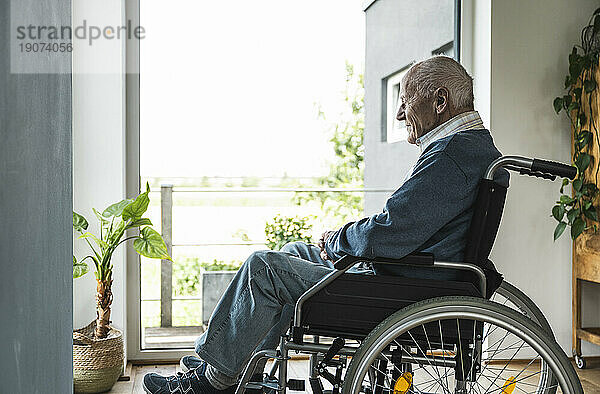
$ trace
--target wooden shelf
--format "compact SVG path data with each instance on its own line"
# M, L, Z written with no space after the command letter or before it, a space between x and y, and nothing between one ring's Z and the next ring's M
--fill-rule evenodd
M600 327L595 327L591 328L578 328L577 331L577 335L579 338L597 345L600 345Z
M600 283L600 233L592 231L585 231L573 242L572 271L572 311L573 315L572 324L573 346L573 354L581 357L581 341L583 340L600 345L600 327L582 328L582 281ZM597 131L600 126L600 96L596 93L588 94L584 92L585 100L589 100L589 105L583 109L587 120L583 126L589 130L593 128ZM596 176L596 165L600 156L600 145L592 144L586 152L593 156L595 165L589 167L586 171L586 178L598 186L600 185ZM596 67L594 78L600 81L600 68ZM573 133L571 132L573 145Z

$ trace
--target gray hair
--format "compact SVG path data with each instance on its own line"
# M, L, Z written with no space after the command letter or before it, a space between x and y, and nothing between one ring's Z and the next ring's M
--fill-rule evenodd
M407 72L402 81L402 85L403 89L409 86L415 93L424 98L430 98L436 90L441 87L448 89L449 95L449 100L454 107L458 109L472 108L474 99L473 90L473 79L467 72L462 65L453 59L447 56L439 55L414 64Z

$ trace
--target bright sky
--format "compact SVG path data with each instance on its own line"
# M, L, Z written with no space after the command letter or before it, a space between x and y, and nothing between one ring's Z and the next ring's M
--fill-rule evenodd
M361 68L364 61L364 16L361 0L227 0L172 0L168 2L153 0L141 0L141 23L147 32L141 48L141 175L157 177L248 176L281 176L285 172L291 176L317 176L328 172L323 158L333 156L324 132L325 124L317 118L316 104L320 102L329 120L334 120L342 102L345 83L345 59Z

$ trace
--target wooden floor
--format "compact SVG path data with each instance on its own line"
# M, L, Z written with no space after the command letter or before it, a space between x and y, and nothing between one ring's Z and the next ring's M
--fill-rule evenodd
M154 372L166 375L171 375L180 370L178 365L147 365L145 366L135 366L131 367L131 380L126 382L118 382L109 393L116 394L144 394L142 383L143 376L147 373ZM587 359L588 367L584 370L577 370L581 380L585 394L600 394L600 359ZM295 360L289 363L289 372L290 378L306 378L308 374L308 361L300 360ZM294 393L302 394L302 392L289 392Z

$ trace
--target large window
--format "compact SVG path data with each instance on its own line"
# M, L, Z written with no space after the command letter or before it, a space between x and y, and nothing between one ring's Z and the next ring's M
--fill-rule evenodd
M149 214L153 223L169 241L174 262L141 259L134 285L139 288L137 325L140 351L161 351L161 358L175 356L177 350L192 347L193 341L205 328L215 304L237 268L253 250L279 247L284 234L291 232L300 238L316 241L322 231L336 228L347 220L361 215L364 190L362 182L362 72L364 61L364 14L359 0L285 2L270 0L257 3L240 0L225 2L199 2L195 0L176 0L167 7L156 1L140 2L140 18L147 36L140 44L140 176L142 185L149 181L152 190ZM354 133L353 144L345 154L353 163L353 171L345 182L330 182L341 168L333 146L340 143L341 133Z

